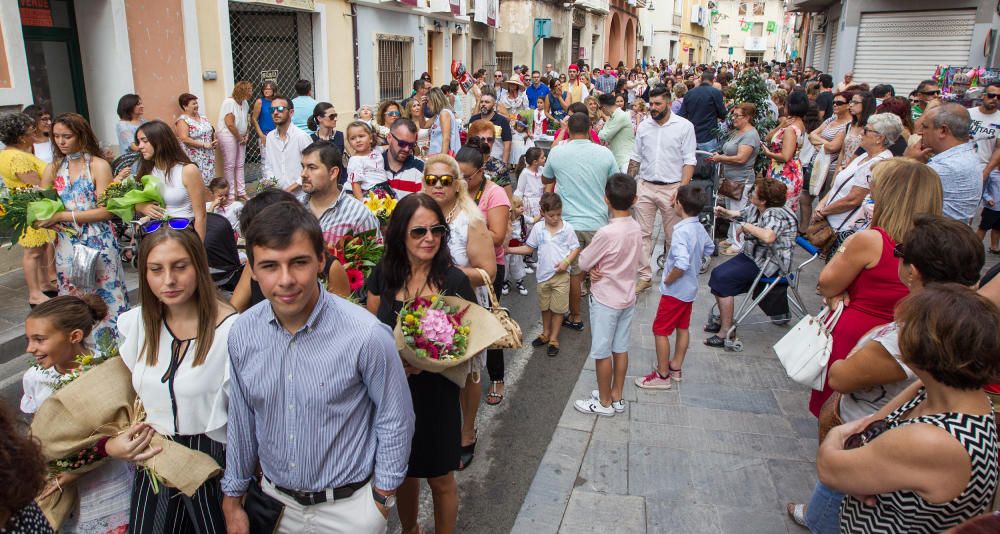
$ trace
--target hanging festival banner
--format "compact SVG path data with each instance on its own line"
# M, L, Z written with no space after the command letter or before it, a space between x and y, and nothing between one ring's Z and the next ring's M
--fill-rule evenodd
M462 15L462 0L450 0L450 7L451 13L458 16Z

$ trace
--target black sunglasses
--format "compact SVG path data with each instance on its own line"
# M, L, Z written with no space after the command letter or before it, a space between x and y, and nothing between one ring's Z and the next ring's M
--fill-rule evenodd
M488 145L492 145L494 143L495 139L494 137L481 137L481 136L477 138L480 139L482 143L484 143Z
M404 141L398 138L394 133L390 133L390 135L397 143L401 149L408 149L413 148L417 146L417 142L412 142Z
M920 94L928 96L940 95L941 94L941 90L933 90L931 91L920 91Z
M289 108L285 106L276 106L272 107L272 113L275 113L284 112L290 109Z
M449 230L448 226L441 224L430 226L416 226L409 229L409 236L414 239L423 239L429 231L433 237L440 238L446 235Z
M337 113L331 113L333 114L329 114L325 115L325 118L330 119L335 119L339 116L338 115Z
M874 439L889 428L889 422L885 419L881 419L872 422L868 425L860 432L853 434L846 439L844 445L844 450L856 449L866 444Z
M849 102L845 101L833 101L833 105L845 105Z
M449 174L437 175L428 174L423 177L424 184L430 187L435 187L439 182L442 187L450 187L456 178L452 175Z
M165 220L159 219L150 221L142 225L142 229L144 233L151 233L165 227L178 231L188 229L191 225L192 221L190 219L182 218L169 218Z
M983 98L1000 98L1000 94L996 93L988 93L988 92L983 94Z

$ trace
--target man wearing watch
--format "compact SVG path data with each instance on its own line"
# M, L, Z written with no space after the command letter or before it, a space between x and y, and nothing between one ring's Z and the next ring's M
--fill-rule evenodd
M260 220L267 224L252 224L246 231L248 262L267 300L244 313L233 327L229 339L230 370L226 469L222 481L224 514L228 534L248 534L251 529L247 511L254 515L261 510L244 510L242 499L249 489L258 461L263 474L262 493L284 507L276 532L384 533L396 490L406 475L414 427L414 412L407 382L391 331L363 308L322 290L316 280L324 267L322 230L316 218L300 204L279 203L262 210Z

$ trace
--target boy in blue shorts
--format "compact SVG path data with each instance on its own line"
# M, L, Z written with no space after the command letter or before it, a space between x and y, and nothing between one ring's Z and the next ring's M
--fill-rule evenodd
M692 306L697 294L698 284L698 275L703 257L712 253L715 247L713 241L696 217L709 198L704 188L688 185L679 187L674 203L675 212L681 220L675 226L660 285L661 298L652 327L657 355L657 367L646 376L636 378L635 383L638 387L650 389L671 389L671 379L678 382L682 379L681 368L689 342L689 328ZM670 345L669 336L677 330L675 353L674 358L670 359Z
M575 401L575 408L582 413L610 416L624 411L623 390L627 372L630 329L636 302L636 274L640 266L642 245L640 226L631 215L630 210L636 199L636 181L627 175L619 173L610 176L605 186L605 201L611 212L609 223L598 230L589 246L579 256L579 267L590 273L591 285L590 316L592 328L592 343L590 355L595 361L598 388L588 398Z

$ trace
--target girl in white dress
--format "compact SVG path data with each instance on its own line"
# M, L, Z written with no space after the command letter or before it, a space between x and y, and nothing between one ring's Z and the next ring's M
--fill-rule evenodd
M94 327L108 315L108 306L99 296L88 294L81 297L67 295L56 297L40 304L30 312L25 322L25 334L28 340L27 351L35 357L35 364L25 372L22 380L24 393L21 400L21 410L29 415L37 412L44 402L69 380L73 372L82 365L76 359L99 356L85 343ZM128 525L129 505L133 474L128 463L117 460L106 460L105 439L97 444L94 461L103 461L102 465L82 475L69 472L61 473L51 479L41 494L43 497L74 484L78 491L79 503L58 531L94 534L123 533ZM87 448L75 461L90 457L92 450Z

